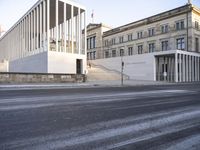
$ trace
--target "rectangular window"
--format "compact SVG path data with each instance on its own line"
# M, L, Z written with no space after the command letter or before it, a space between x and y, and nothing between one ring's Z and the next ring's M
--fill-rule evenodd
M105 40L104 43L105 46L108 46L108 40Z
M94 51L93 54L93 59L96 59L96 51Z
M195 46L196 52L199 52L199 38L195 38Z
M142 54L143 52L143 45L138 45L138 54Z
M109 52L107 50L105 53L105 58L109 58Z
M119 39L119 43L123 43L123 36L120 36Z
M90 44L89 49L92 49L93 45L93 41L91 36L90 39Z
M87 52L87 59L89 60L90 59L89 56L89 52Z
M185 42L184 38L180 38L176 40L176 45L178 50L184 50L185 48Z
M183 19L182 21L180 21L176 22L176 30L181 30L185 28Z
M138 39L142 38L143 36L143 32L141 31L142 32L138 32L137 35Z
M89 38L87 38L87 49L89 49L90 42L89 44Z
M149 46L149 53L151 53L155 51L155 43L150 43Z
M133 55L133 47L129 47L128 50L128 54L129 56Z
M113 45L115 45L115 38L112 38L111 43Z
M116 50L112 50L112 57L116 57Z
M96 36L94 36L93 39L93 47L91 48L96 48Z
M92 49L96 47L96 36L88 38L87 39L87 49Z
M170 50L169 49L168 41L162 41L161 45L162 43L162 51Z
M168 25L162 25L161 28L161 32L163 33L167 33L169 29Z
M199 29L199 22L197 21L195 21L195 28L198 29Z
M148 30L149 37L156 35L155 34L155 30L156 29L152 28Z
M128 41L132 41L132 34L129 34L128 37Z
M124 49L120 49L120 56L124 56Z

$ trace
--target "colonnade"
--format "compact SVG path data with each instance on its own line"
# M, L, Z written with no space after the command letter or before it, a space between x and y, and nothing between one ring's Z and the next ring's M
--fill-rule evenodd
M156 80L158 81L177 82L189 82L200 81L200 56L189 55L185 54L176 53L174 54L160 56L156 56Z
M156 80L159 81L163 81L174 82L175 80L175 56L173 55L165 55L167 56L162 56L156 57Z
M195 56L182 54L177 53L176 55L175 53L175 57L177 62L177 66L175 71L176 73L176 82L189 82L200 81L200 58L199 56Z
M0 39L0 59L14 60L46 51L52 51L73 53L82 54L86 54L86 47L85 49L86 41L86 33L82 38L82 30L86 31L86 14L85 9L81 6L77 5L71 1L60 0L41 0L36 3L7 33Z

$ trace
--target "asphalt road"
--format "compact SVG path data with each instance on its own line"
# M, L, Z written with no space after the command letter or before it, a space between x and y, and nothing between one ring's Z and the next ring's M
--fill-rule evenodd
M184 84L178 85L126 87L101 87L58 89L14 89L10 90L0 89L0 150L47 150L51 149L72 150L87 150L94 149L107 150L105 149L136 150L200 150L200 84Z

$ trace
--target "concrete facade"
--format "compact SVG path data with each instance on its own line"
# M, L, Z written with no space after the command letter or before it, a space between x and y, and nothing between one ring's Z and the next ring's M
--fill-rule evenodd
M98 49L99 53L98 57L92 63L98 64L111 69L121 70L121 63L124 62L125 64L124 73L129 76L133 79L144 80L153 80L175 82L182 82L199 81L198 78L199 71L198 67L199 65L198 61L200 56L200 9L195 6L191 4L187 4L183 6L178 8L177 8L131 23L109 30L103 33L102 49ZM191 78L186 76L186 71L192 72ZM162 55L162 58L158 58L157 54L158 55ZM186 57L192 57L190 58L186 59ZM165 76L169 76L171 74L170 78ZM193 61L195 63L193 66ZM188 66L188 71L186 66Z
M13 72L36 73L51 73L80 74L84 74L86 69L86 34L82 37L82 30L86 28L86 14L85 7L73 1L69 0L39 0L9 31L4 34L0 40L0 60L8 60L8 70L4 71Z

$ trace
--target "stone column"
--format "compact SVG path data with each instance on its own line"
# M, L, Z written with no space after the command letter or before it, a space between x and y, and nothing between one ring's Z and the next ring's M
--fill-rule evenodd
M66 29L66 3L64 3L64 52L66 52L66 32L67 34Z
M74 29L74 7L75 6L71 5L71 43L72 53L74 53L74 31L73 33Z
M193 83L194 79L194 73L195 75L194 70L194 56L191 56L192 60L191 58L191 69L192 67L191 72L191 78L192 76L191 80Z
M36 19L35 15L36 17L35 13L35 9L34 7L33 14L33 53L34 55L36 49L35 45L36 47L35 42L35 36L36 30L35 29L36 23Z
M50 0L47 0L47 30L46 28L47 32L47 51L51 50L50 49Z
M78 54L81 54L81 33L82 35L81 30L81 17L80 8L78 8Z
M37 16L37 21L36 19L37 23L37 24L36 28L37 26L36 31L37 29L36 36L37 34L36 39L36 43L37 53L39 50L39 41L38 43L39 39L39 6L37 6L36 10L37 14L36 18Z
M179 54L175 53L175 82L178 82L178 55Z
M86 11L85 9L84 16L84 28L85 26L84 32L85 30L84 37L85 35L84 40L84 51L85 49L84 53L86 56L87 52L87 31L86 18Z
M182 54L179 54L179 82L182 82Z
M56 19L55 17L56 23L56 51L58 51L58 0L56 0L56 6L54 7L56 7L55 11L57 12L55 12L56 16L55 14Z
M186 68L185 63L186 65L185 55L183 53L183 60L182 61L183 69L182 74L183 72L183 80L181 81L185 82L186 80L186 72L185 68L186 70L185 66Z
M42 50L42 3L40 3L40 9L39 7L40 12L39 10L40 14L40 28L39 26L40 30L40 32L39 30L40 34L40 42L39 40L40 44L40 53Z
M47 1L43 0L43 51L46 51L47 50L45 45L46 43L46 2Z

